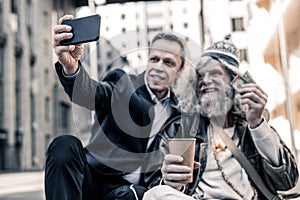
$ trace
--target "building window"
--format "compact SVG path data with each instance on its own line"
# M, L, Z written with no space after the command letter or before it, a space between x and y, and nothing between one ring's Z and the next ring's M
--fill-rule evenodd
M50 99L51 98L47 97L45 99L45 110L44 108L45 116L45 121L48 122L50 121Z
M122 14L121 17L122 20L124 20L126 16L124 15L126 14Z
M16 108L15 112L16 116L16 125L17 129L21 127L21 121L22 107L23 103L22 105L21 90L22 90L21 79L21 60L20 58L16 58L16 66L15 85L15 89L16 99L15 97Z
M154 13L148 13L147 17L150 19L155 19L153 18L160 19L163 17L162 13L158 12Z
M51 137L49 133L45 135L45 147L44 147L47 153L48 145L49 145L51 141Z
M36 107L36 102L34 94L31 92L30 95L30 104L31 116L31 120L33 123L36 119L36 109L37 105Z
M186 21L183 25L184 28L188 28L188 23Z
M69 124L70 106L67 104L62 102L60 105L60 109L61 107L60 112L61 110L60 119L60 127L65 130L68 130Z
M113 57L113 52L111 51L107 51L106 56L108 59L112 59Z
M122 33L125 33L126 32L126 28L122 28Z
M44 27L48 27L50 22L49 21L49 15L47 11L44 11L43 14L43 25Z
M4 49L0 47L0 78L2 78L4 70Z
M4 89L2 77L0 77L0 126L2 125L4 117Z
M12 13L16 14L17 12L17 4L16 0L11 0L11 13Z
M248 50L246 49L241 49L239 50L240 54L240 61L244 61L248 62Z
M48 69L45 70L45 74L44 81L45 85L48 85L49 83L49 73Z
M44 39L44 55L49 55L49 41L46 39Z
M232 31L243 31L245 30L244 25L244 19L242 18L232 18Z
M152 32L158 32L163 30L163 27L150 27L152 28L148 27L147 30L149 33Z

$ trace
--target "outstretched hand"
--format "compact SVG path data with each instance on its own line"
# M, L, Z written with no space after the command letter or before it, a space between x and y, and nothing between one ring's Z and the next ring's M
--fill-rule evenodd
M72 31L71 33L72 27L70 26L60 24L65 20L69 20L73 19L73 15L66 15L59 19L59 25L55 25L53 28L54 35L53 36L53 47L59 61L63 66L66 74L73 74L77 71L78 67L78 61L83 51L84 45L80 44L65 46L59 44L63 40L72 38L73 36Z
M192 177L193 170L190 167L181 165L183 158L180 156L172 154L167 154L164 159L163 165L161 171L163 179L165 185L168 185L178 190L179 190L188 183L188 179ZM200 167L200 163L198 162L194 162L194 167L195 169Z

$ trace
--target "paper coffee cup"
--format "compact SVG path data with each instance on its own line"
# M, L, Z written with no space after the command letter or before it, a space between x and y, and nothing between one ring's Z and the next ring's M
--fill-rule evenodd
M183 160L182 165L188 166L193 170L194 163L194 159L195 147L196 139L194 138L171 138L173 139L168 139L168 143L170 152L172 154L179 155L183 157ZM189 180L189 182L191 182L193 181L193 177L192 176Z

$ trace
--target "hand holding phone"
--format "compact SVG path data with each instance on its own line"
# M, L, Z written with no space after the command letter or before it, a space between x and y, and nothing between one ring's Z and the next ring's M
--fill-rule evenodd
M100 31L100 23L101 19L100 15L96 14L90 16L68 20L63 21L62 24L68 25L72 27L72 30L73 36L71 39L67 39L60 42L61 45L69 45L83 43L94 41L96 41L99 39Z

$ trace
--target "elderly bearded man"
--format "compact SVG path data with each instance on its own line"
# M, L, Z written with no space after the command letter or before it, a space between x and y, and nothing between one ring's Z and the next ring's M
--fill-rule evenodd
M273 128L269 125L264 117L265 107L267 100L267 94L255 83L243 84L241 88L236 91L232 88L231 83L235 76L241 73L237 70L239 65L238 50L231 41L228 35L225 40L215 43L204 52L199 63L196 68L196 92L201 110L197 113L187 113L185 117L183 115L176 118L163 129L156 138L151 148L158 153L149 161L148 172L145 176L145 181L150 189L144 196L144 200L173 199L266 199L252 181L220 137L219 133L223 131L228 135L241 150L256 170L269 190L274 193L278 190L283 191L289 190L296 185L298 178L298 171L295 159L291 152ZM181 156L169 154L168 138L192 137L196 139L194 170L189 167L179 164L184 160ZM187 180L193 175L193 182L188 184Z

